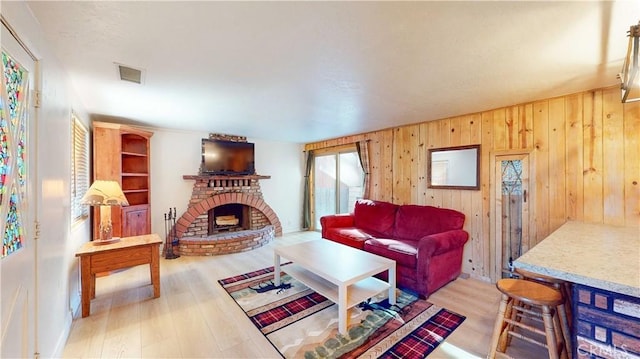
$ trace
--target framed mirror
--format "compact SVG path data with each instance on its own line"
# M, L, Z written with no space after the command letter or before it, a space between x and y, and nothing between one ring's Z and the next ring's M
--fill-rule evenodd
M454 147L429 149L427 159L427 185L429 188L452 189L477 190L480 188L480 145L469 145Z

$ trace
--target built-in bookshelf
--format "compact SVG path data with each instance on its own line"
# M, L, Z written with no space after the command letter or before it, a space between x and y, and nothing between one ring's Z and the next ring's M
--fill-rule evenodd
M150 233L150 139L154 133L129 126L102 122L93 122L94 142L94 179L115 180L119 182L130 205L125 207L112 207L113 236L124 237ZM94 213L99 217L99 208L95 208ZM94 222L94 233L96 233L98 224Z

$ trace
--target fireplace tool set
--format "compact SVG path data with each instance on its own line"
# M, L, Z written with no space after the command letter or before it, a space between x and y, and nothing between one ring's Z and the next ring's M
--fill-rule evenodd
M173 252L173 246L178 243L178 239L176 233L176 207L172 208L169 208L169 212L164 214L166 239L165 246L165 259L173 259L181 257Z

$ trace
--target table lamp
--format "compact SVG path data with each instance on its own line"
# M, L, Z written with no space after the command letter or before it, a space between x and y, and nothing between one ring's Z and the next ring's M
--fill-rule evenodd
M112 243L119 240L119 238L112 238L111 206L128 206L129 204L117 181L95 180L81 200L81 204L96 206L100 206L100 215L99 238L94 239L94 244L105 244Z

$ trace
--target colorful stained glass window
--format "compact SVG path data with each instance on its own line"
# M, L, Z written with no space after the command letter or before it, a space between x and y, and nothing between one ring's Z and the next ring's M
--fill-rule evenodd
M21 219L21 204L25 202L27 175L27 159L26 146L28 115L26 96L28 92L28 71L10 56L7 52L2 52L2 86L0 106L0 211L6 220L4 227L0 229L3 236L2 258L23 247L23 227Z
M0 167L0 203L2 203L3 196L6 191L5 186L6 181L8 172L8 167L10 156L8 149L8 129L3 110L2 105L2 101L0 101Z
M25 155L26 155L24 139L26 134L26 120L27 112L24 107L24 103L26 79L27 72L14 60L7 54L2 52L2 60L7 99L8 117L4 110L3 104L0 104L0 114L2 123L0 125L1 130L3 158L0 162L2 178L0 178L0 197L6 191L5 187L10 155L6 138L8 130L14 135L17 142L14 144L16 151L16 166L18 179L21 189L21 194L24 194L26 171Z
M23 237L23 229L17 202L18 204L18 197L14 188L9 199L9 205L3 238L2 258L14 252L22 247Z

